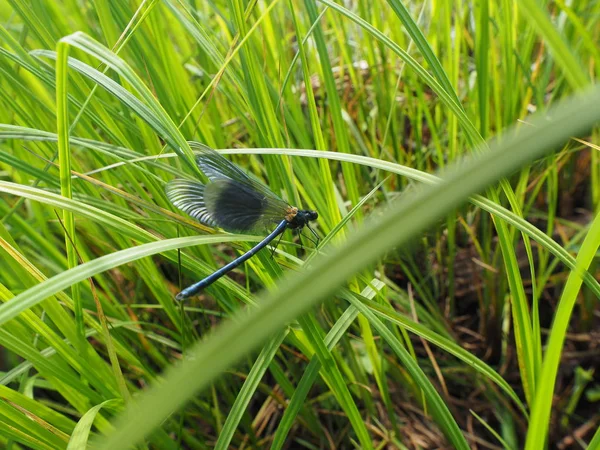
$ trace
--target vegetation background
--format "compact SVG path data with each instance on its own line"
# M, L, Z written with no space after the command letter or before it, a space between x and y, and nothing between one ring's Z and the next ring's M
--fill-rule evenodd
M11 449L111 448L429 448L600 448L600 257L600 159L597 124L600 117L600 90L592 87L600 71L600 2L525 0L337 2L333 0L234 0L52 1L0 0L0 447ZM166 200L163 184L177 176L203 177L191 162L196 145L192 140L219 149L295 205L318 210L319 250L287 234L272 259L266 250L186 304L175 304L174 294L252 246L261 236L236 236L209 229L180 214Z

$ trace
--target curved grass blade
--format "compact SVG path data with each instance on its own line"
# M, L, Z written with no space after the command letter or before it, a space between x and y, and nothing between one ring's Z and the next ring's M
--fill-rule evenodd
M515 331L519 367L526 396L530 402L535 390L535 383L538 375L541 358L541 348L538 340L533 338L533 333L528 304L515 255L512 246L512 236L504 223L500 222L496 226L509 286L509 290L513 300L511 309ZM478 131L466 114L460 102L456 101L456 94L449 83L444 82L447 78L443 72L437 69L440 79L436 79L402 48L366 21L353 12L330 0L320 0L320 2L330 7L354 22L395 53L422 78L450 109L462 127L472 146L485 149L487 145ZM406 25L411 29L411 37L422 40L419 36L419 30L408 15L403 13L402 8L396 8L396 12L401 15ZM512 189L505 179L499 183L510 199L513 198ZM422 49L435 67L439 65L435 57L424 44ZM487 193L494 202L499 203L498 195L494 190ZM529 243L525 243L528 250Z
M539 443L544 442L548 435L548 430L551 412L553 406L554 390L563 347L572 313L582 285L582 273L586 272L595 257L600 246L600 213L597 214L578 252L576 268L569 275L557 308L545 351L538 389L533 402L530 422L527 435L525 450L533 450L539 448Z
M224 154L281 154L333 160L341 160L391 172L428 185L434 185L442 181L440 177L395 163L360 155L341 154L336 152L332 152L298 149L236 149L234 150L223 150ZM565 249L549 236L521 217L493 201L480 195L473 195L468 200L474 205L489 213L495 217L504 221L535 241L555 256L567 267L573 270L576 266L575 258ZM583 274L585 284L600 298L600 284L591 273L587 272Z
M15 297L8 302L0 305L0 326L10 320L39 303L48 297L92 276L126 263L148 256L168 251L197 245L246 240L251 241L259 240L256 236L233 235L221 235L217 234L209 236L196 236L170 239L149 243L119 251L93 260L61 273L28 289Z
M353 295L346 297L351 303L361 314L365 316L371 325L375 328L401 361L403 366L407 371L418 387L422 390L427 403L428 411L431 412L437 423L454 448L459 449L466 450L470 448L466 440L456 422L452 416L446 404L438 393L436 389L426 376L419 366L418 363L404 346L382 322L364 305L359 300L355 300Z
M367 449L373 449L372 440L365 426L364 421L352 396L341 372L336 362L319 333L320 328L313 314L309 313L299 317L298 320L313 350L317 356L322 367L320 374L327 384L329 388L344 411L349 420L362 448Z
M120 399L109 399L93 407L84 414L79 421L74 429L68 444L67 446L67 450L84 450L88 448L88 443L89 435L95 419L98 413L102 408L115 409L118 407L122 407L123 403Z
M284 329L271 338L269 342L264 346L248 375L232 406L215 445L215 450L225 450L230 448L231 441L245 410L250 402L261 380L280 347L287 334L287 330Z
M425 326L406 317L390 308L365 298L361 298L354 293L348 291L343 294L353 305L356 298L359 300L374 313L380 317L410 331L423 338L445 351L453 355L498 385L515 403L526 418L528 414L527 410L512 387L495 371L491 367L451 340L430 330ZM351 300L347 297L353 297Z
M78 71L106 89L129 106L157 131L194 171L195 169L193 162L193 154L178 128L172 121L150 90L130 66L112 51L82 32L77 32L61 39L61 44L73 46L97 59L119 74L140 96L141 100L99 71L88 65L73 58L60 62L64 65L68 63L70 67ZM53 58L57 57L56 53L45 50L40 50L32 53L38 55Z
M315 353L303 374L285 411L273 438L271 446L271 450L279 450L283 447L286 438L292 426L297 415L305 404L305 400L310 390L317 378L322 367L321 361ZM324 340L325 347L330 351L334 348L344 335L359 314L358 310L354 306L350 305L339 318L330 330ZM375 296L377 292L370 287L366 287L360 294L367 298L371 298ZM384 287L384 283L379 280L373 280L372 284L378 291Z
M60 434L61 432L68 433L74 428L75 424L70 418L54 410L42 403L30 398L22 393L9 388L3 385L0 385L0 397L5 401L9 401L31 412L49 424L56 428L56 434Z
M460 105L460 102L455 90L447 76L445 71L440 62L434 53L430 45L417 24L412 18L403 3L399 0L387 0L387 2L406 28L412 40L431 68L437 80L449 95L451 95L456 103Z
M169 415L188 401L220 373L287 323L336 291L344 281L373 262L392 246L403 244L464 202L471 195L486 188L536 158L543 156L561 144L571 136L586 132L600 120L600 87L582 96L574 97L552 110L549 121L539 117L533 121L536 126L510 132L492 146L493 150L450 166L441 183L421 190L410 197L405 197L390 207L383 216L350 237L346 244L327 255L317 258L309 269L285 277L275 290L265 295L258 308L238 313L232 320L222 325L208 338L192 347L189 358L166 372L162 383L146 393L118 419L116 431L102 441L101 448L109 450L126 448L140 440L158 426Z
M81 216L111 228L128 237L143 243L154 242L158 240L156 236L125 219L116 216L108 212L79 201L68 199L56 194L40 189L0 180L0 192L6 193L23 197L43 203L59 209L67 209ZM192 269L197 273L210 273L214 270L204 262L190 257L182 253L181 261L185 267ZM228 288L234 292L237 297L246 303L253 304L253 300L249 297L247 292L236 283L224 278L222 282L227 283ZM174 317L179 315L169 299L159 299L165 308ZM175 262L179 262L176 254L167 253L165 256ZM252 236L247 241L256 241L256 236ZM231 243L229 238L223 240ZM240 237L238 241L244 238Z

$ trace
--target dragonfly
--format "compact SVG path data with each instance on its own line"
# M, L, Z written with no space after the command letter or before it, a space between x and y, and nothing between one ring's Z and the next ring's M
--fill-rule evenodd
M301 210L285 201L258 180L252 178L237 166L211 148L201 145L192 146L200 150L195 157L196 164L209 180L206 184L193 180L177 178L167 183L165 190L168 198L173 205L206 226L221 228L229 232L242 233L261 231L275 226L274 230L255 246L237 258L200 281L184 289L176 296L176 300L183 300L195 295L249 259L279 236L280 238L287 229L296 230L299 234L305 226L316 239L315 243L318 247L319 236L309 225L319 217L316 210Z

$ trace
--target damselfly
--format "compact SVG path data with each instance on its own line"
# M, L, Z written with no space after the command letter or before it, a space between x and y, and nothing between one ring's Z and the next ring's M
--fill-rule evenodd
M253 248L202 280L182 290L175 298L180 300L193 296L250 258L289 228L300 231L306 226L318 241L318 236L308 223L318 218L318 212L310 210L302 210L290 205L257 180L253 179L219 153L205 146L194 143L193 148L202 150L196 155L196 163L209 180L207 184L185 179L175 179L166 184L166 195L175 206L203 224L213 227L219 227L230 232L247 232L263 230L276 225L275 229Z

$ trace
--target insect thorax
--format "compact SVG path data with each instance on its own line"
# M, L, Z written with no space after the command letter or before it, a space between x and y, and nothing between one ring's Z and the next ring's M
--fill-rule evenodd
M298 213L298 208L296 207L289 207L286 211L285 219L289 222L291 223Z

